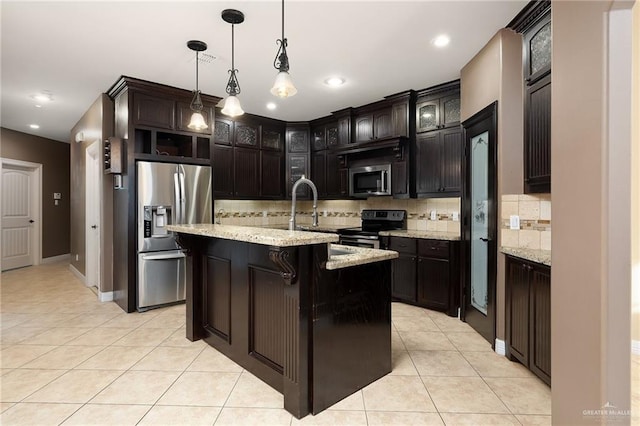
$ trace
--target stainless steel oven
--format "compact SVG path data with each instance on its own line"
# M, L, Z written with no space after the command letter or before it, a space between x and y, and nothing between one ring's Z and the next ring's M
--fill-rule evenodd
M406 210L362 210L361 227L350 228L346 228L338 230L340 244L370 248L380 248L379 232L382 231L406 229Z
M339 243L344 245L376 249L380 248L380 243L378 235L340 235Z

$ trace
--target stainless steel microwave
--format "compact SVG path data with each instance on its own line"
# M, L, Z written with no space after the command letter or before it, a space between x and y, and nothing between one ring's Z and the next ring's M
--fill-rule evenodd
M391 164L382 164L370 166L353 168L349 168L349 195L353 197L358 197L381 196L391 195Z

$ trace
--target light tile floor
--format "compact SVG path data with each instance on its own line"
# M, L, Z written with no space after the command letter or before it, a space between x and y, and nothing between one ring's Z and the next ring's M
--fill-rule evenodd
M550 389L522 366L492 352L489 344L465 323L440 313L398 303L393 304L393 372L318 415L297 420L284 410L282 396L236 364L202 342L189 342L184 336L184 304L142 313L125 314L115 303L99 303L95 294L71 273L66 263L55 263L1 273L0 334L0 425L51 425L172 425L414 425L530 425L551 424Z

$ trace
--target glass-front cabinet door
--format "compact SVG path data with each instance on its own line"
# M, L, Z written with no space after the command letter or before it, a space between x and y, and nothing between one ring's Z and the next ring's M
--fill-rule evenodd
M438 129L440 124L439 109L439 100L433 100L419 103L416 108L417 113L416 122L417 132L421 132Z
M525 49L525 59L524 78L529 86L549 72L550 72L551 66L552 38L551 27L551 16L547 13L538 23L525 33L524 37Z

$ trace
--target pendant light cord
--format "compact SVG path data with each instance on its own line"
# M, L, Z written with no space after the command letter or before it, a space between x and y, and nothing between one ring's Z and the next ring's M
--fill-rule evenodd
M199 65L199 61L198 57L199 53L200 52L196 51L196 92L200 91L199 90L199 83L198 85L199 79L199 75L198 71Z
M285 27L285 17L284 4L284 0L282 0L282 38L283 42L285 38L284 36L285 32L284 25Z
M234 57L235 57L234 50L235 43L234 42L234 30L235 24L232 24L232 71L235 72Z

